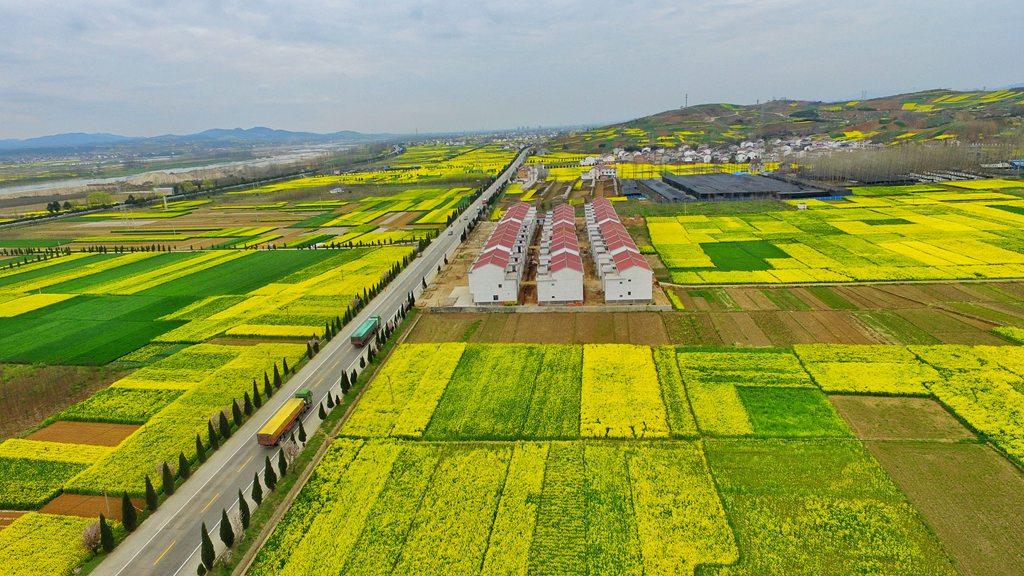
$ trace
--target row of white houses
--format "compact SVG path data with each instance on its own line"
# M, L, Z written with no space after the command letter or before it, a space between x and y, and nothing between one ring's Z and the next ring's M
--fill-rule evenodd
M534 234L536 223L536 207L524 202L518 202L507 209L472 266L469 275L469 288L475 304L517 302L521 283L529 255L529 246Z
M543 224L538 257L539 261L536 280L538 303L563 303L582 302L584 298L583 282L585 277L579 242L576 232L574 208L567 204L562 204L547 213Z
M653 296L653 272L626 229L622 224L611 202L604 198L598 198L585 206L585 217L588 237L598 275L601 280L606 302L650 301Z

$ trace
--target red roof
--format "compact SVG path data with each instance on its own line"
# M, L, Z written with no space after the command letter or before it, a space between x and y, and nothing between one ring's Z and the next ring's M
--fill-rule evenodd
M627 251L623 251L623 252L613 255L612 258L617 271L621 272L632 267L638 267L650 271L651 269L648 263L640 254Z
M473 266L473 270L489 265L497 265L504 269L509 264L511 251L515 244L521 230L523 221L531 210L531 205L523 202L518 202L509 207L488 239Z
M612 262L619 273L634 266L650 271L651 269L645 258L641 255L633 239L619 219L611 202L604 198L598 198L591 202L600 235L612 258Z
M550 272L553 273L567 268L582 272L583 270L582 260L577 254L573 254L568 252L563 253L552 257L548 267Z
M509 262L509 253L499 250L495 250L488 253L482 254L481 255L474 264L473 271L488 265L496 265L502 269L506 268Z

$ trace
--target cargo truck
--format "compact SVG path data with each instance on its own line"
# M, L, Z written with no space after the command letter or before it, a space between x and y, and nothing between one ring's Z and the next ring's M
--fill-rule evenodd
M353 345L357 347L363 347L373 339L380 325L381 321L380 316L372 316L360 324L352 334L350 340Z
M294 426L301 416L310 406L313 397L309 390L301 390L296 392L295 396L287 401L275 415L258 431L257 438L259 444L263 446L276 446L280 441Z

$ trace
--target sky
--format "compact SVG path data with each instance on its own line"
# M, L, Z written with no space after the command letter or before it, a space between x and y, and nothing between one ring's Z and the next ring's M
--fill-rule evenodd
M256 0L209 2L0 0L0 138L22 138L62 132L107 132L136 136L255 126L322 132L345 130L400 133L575 125L620 121L682 106L686 94L690 103L719 102L746 104L777 97L835 101L933 88L994 88L1023 83L1024 3L1020 0L715 0L388 1L281 2Z

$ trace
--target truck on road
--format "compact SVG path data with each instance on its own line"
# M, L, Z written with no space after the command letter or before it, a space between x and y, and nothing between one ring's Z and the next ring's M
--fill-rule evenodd
M378 316L371 316L357 327L351 336L350 340L353 345L357 347L363 347L372 340L380 326L382 319Z
M293 398L289 399L269 421L258 431L257 440L260 445L269 447L278 445L282 437L290 431L303 413L309 408L313 397L309 390L298 390Z

